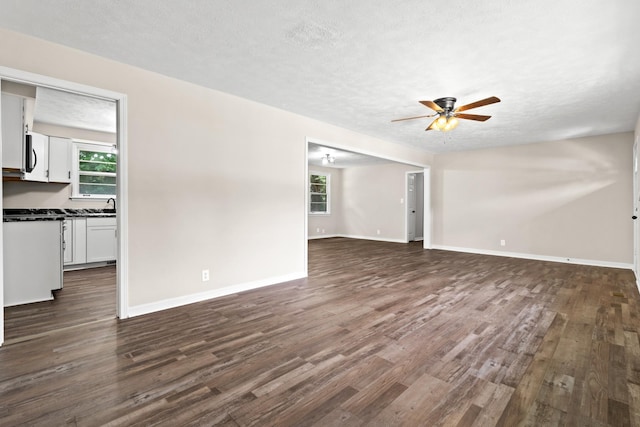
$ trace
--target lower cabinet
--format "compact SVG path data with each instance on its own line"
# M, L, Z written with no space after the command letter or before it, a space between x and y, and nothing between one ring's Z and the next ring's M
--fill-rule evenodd
M86 249L87 263L96 262L111 261L116 259L117 241L117 231L116 218L109 217L107 218L87 218L86 231Z
M98 262L107 262L116 260L117 245L117 229L115 217L90 218L75 218L67 219L64 224L64 262L65 266L74 266L74 268L82 267L81 264L86 264Z
M2 255L4 266L3 276L4 288L4 306L10 306L52 300L52 291L63 287L61 262L62 256L61 228L60 221L43 221L35 220L31 221L3 222L3 235L4 251Z

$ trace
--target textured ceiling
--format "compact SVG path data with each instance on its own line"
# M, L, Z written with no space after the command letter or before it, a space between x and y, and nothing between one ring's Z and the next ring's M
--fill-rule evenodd
M486 0L481 2L414 0L395 2L352 0L277 0L266 2L243 0L139 0L133 1L73 0L1 0L0 26L247 98L387 140L437 152L544 141L633 130L640 111L640 0L540 0L536 1ZM494 116L485 123L464 121L452 133L425 132L429 119L390 123L392 119L430 113L418 100L457 96L459 105L497 95L503 102L470 111Z
M116 133L116 106L115 102L60 91L46 88L38 87L36 91L36 97L34 115L34 120L38 122L103 132Z

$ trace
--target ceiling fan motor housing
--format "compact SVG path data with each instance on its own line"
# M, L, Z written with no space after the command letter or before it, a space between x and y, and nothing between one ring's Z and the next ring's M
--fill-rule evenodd
M434 100L433 102L443 109L446 113L450 112L454 109L454 105L457 99L454 97L444 97Z

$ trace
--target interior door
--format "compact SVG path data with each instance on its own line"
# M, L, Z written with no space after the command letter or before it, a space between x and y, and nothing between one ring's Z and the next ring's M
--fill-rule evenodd
M416 238L416 173L407 174L407 241L414 241Z

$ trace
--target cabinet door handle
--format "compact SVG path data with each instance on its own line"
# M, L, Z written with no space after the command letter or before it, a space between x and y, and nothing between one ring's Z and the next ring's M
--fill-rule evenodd
M72 172L68 171L68 179L71 179L71 173Z

